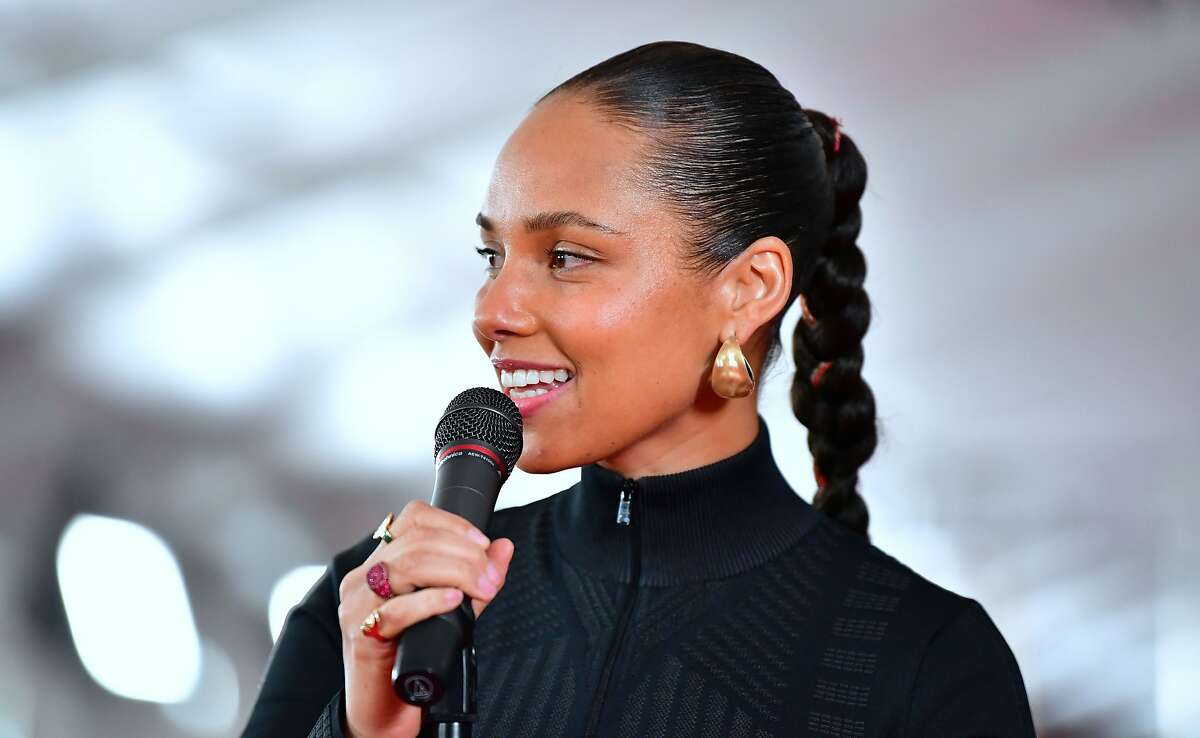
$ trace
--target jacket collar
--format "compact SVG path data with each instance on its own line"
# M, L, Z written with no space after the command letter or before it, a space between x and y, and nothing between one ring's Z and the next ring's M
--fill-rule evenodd
M595 463L582 467L580 481L557 496L552 504L553 528L559 550L575 566L602 577L628 583L636 577L640 585L659 586L733 576L769 560L799 540L820 521L822 515L791 488L774 461L766 422L759 414L757 438L745 449L721 460L681 472L630 479ZM629 494L629 524L620 524L617 518L623 490Z

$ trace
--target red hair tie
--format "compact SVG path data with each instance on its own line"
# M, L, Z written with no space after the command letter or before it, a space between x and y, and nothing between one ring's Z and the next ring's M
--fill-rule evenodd
M812 386L816 387L819 383L831 365L832 361L822 361L812 373L810 380Z
M842 123L840 118L836 117L833 118L834 124L834 142L833 149L834 153L838 152L840 148L841 138L842 138L841 127Z
M819 488L824 488L827 484L827 479L818 467L815 459L814 458L813 467L814 474Z

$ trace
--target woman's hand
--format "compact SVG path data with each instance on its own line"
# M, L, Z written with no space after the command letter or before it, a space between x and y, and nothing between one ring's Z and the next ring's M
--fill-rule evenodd
M419 734L422 708L403 701L394 692L390 678L397 648L395 638L411 625L457 607L464 593L469 596L477 618L503 586L515 544L507 537L491 541L466 519L417 500L408 503L390 527L394 540L380 544L361 566L349 571L340 583L339 621L342 634L347 724L343 726L348 738L414 738ZM385 563L393 596L386 601L368 587L366 572L379 561ZM375 608L380 612L379 634L388 640L378 641L362 633L360 625Z

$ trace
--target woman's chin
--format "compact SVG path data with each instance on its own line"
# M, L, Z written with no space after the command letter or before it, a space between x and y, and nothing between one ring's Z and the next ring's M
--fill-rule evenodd
M532 474L546 474L558 470L539 461L526 461L524 454L515 466L525 473Z
M515 467L528 474L549 474L576 466L561 458L557 458L552 454L544 453L535 439L530 439L530 434L526 433L526 444Z

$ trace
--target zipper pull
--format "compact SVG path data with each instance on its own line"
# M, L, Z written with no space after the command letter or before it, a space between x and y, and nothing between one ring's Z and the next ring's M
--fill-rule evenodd
M634 485L633 480L626 480L623 485L617 511L616 523L623 525L630 525L630 512L632 493L632 489Z

